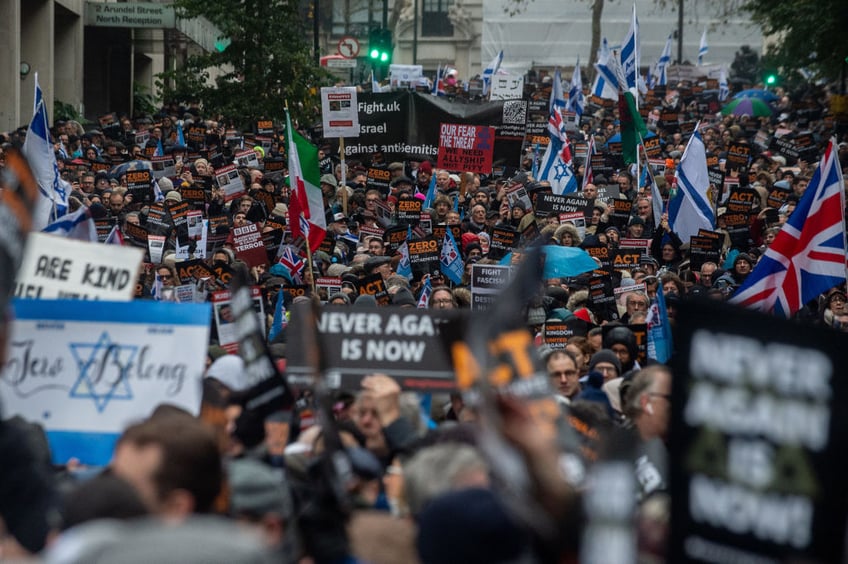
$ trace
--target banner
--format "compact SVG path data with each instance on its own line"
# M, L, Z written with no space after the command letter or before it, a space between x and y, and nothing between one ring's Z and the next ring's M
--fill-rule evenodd
M475 172L485 174L490 174L492 169L492 160L494 144L494 128L489 126L442 123L440 129L437 167L452 171Z
M143 256L143 251L130 247L86 242L32 232L28 239L26 250L16 281L15 296L21 298L103 300L126 301L133 299L136 278Z
M456 388L452 363L439 334L439 325L458 316L458 312L446 310L435 311L418 309L403 309L391 307L367 310L360 310L343 307L326 306L319 314L317 321L319 345L326 381L329 387L356 391L363 376L379 372L395 378L403 389L425 391L448 391ZM303 316L296 305L292 312L289 328L290 338L287 375L291 384L312 384L312 370L305 353L304 335L309 329L302 324Z
M838 562L843 560L848 484L844 478L846 467L846 382L841 373L848 360L843 334L722 305L714 301L699 303L683 301L679 306L674 336L678 354L674 362L669 445L672 493L671 527L667 557L668 562Z
M471 272L471 288L472 298L471 309L480 311L489 309L503 290L509 284L511 272L511 266L473 264Z
M75 300L15 300L6 362L0 375L0 392L5 418L17 415L46 428L54 463L63 464L73 457L87 465L104 466L110 461L115 442L126 426L149 416L158 404L167 403L198 414L200 409L201 381L205 365L209 333L209 306L205 304L181 304L145 301L125 302L83 302Z

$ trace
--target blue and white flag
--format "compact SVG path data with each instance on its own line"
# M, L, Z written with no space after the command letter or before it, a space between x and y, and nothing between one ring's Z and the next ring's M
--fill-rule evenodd
M656 85L661 86L667 86L667 69L671 62L671 52L673 35L669 34L662 52L656 65L654 74L656 78Z
M549 119L548 130L550 140L543 157L539 173L539 180L547 180L550 184L554 194L560 194L576 192L578 187L574 171L572 155L568 140L564 122L559 108L553 108Z
M720 102L726 101L730 93L728 84L726 67L722 65L720 73L719 84L719 92L718 97Z
M161 138L157 138L157 146L153 156L158 157L160 157L165 156L165 152L163 146Z
M707 29L705 28L702 34L700 41L698 55L698 66L703 65L703 57L708 53L709 49L707 42Z
M646 323L648 328L647 341L647 354L648 358L653 359L660 363L667 363L671 356L673 348L671 330L663 291L661 285L657 290L656 296L652 301L647 316Z
M554 72L552 84L551 95L549 101L549 112L555 107L562 109L566 106L566 102L562 86L562 80L560 68L558 66Z
M164 292L164 288L162 280L157 270L155 274L154 282L151 288L150 294L154 301L162 301Z
M447 228L442 245L440 260L440 269L445 276L455 284L461 284L464 271L464 264L451 230Z
M423 209L432 208L436 195L436 175L432 174L428 188L428 190L423 202L422 207Z
M185 140L183 128L181 120L177 122L177 144L181 146L187 146Z
M644 159L645 165L642 172L647 175L651 190L651 196L652 210L654 222L654 228L658 229L662 221L663 205L662 197L651 168L643 141L640 135L640 146L644 153ZM648 185L642 183L640 179L640 186Z
M97 232L96 227L88 207L83 206L76 211L65 215L59 218L45 227L42 232L60 236L70 239L74 239L92 242L98 242Z
M592 88L592 94L598 97L606 99L618 100L619 80L615 69L618 67L617 61L610 50L606 38L603 38L601 46L598 51L597 62L594 66L597 72L596 78Z
M398 247L397 252L401 258L396 269L396 273L401 276L405 276L408 280L412 278L412 272L407 239Z
M482 72L482 78L483 82L482 89L482 95L486 96L489 92L493 77L498 71L503 60L504 53L502 49L493 59Z
M429 276L424 280L422 289L417 305L417 309L425 309L429 307L429 301L432 291L432 285Z
M566 108L569 111L574 112L579 118L583 115L584 102L584 98L582 81L579 56L572 75L568 102Z
M675 175L677 186L677 193L669 202L668 220L672 231L676 233L684 243L688 243L692 236L697 235L700 229L715 230L715 214L708 195L708 190L710 185L706 160L706 150L699 131L698 123L682 157Z
M620 55L620 60L623 71L626 88L631 91L635 99L638 99L638 86L639 70L640 66L639 25L636 15L636 7L634 2L632 10L631 24L627 34L622 44Z
M269 342L277 336L287 324L287 312L284 304L285 300L285 293L282 288L278 288L273 318L271 327L269 331L268 340Z
M51 222L68 213L69 197L72 187L61 178L56 161L54 149L50 139L47 111L41 93L40 88L36 83L36 97L38 101L23 145L22 152L27 159L39 187L39 195L33 215L33 230L41 231Z

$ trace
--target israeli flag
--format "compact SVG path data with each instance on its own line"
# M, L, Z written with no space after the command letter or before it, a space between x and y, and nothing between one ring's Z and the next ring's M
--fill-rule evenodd
M669 34L663 50L656 65L655 75L657 79L656 84L660 86L667 86L667 70L671 60L672 34Z
M488 65L483 71L482 76L483 81L482 94L484 97L488 94L491 84L493 76L497 73L502 62L504 54L502 49Z
M709 50L707 42L707 29L705 28L702 34L700 41L698 55L698 66L703 65L703 57L707 54Z
M729 86L728 84L726 67L722 65L720 73L719 86L719 92L718 96L720 102L724 102L729 96Z
M572 75L571 83L569 93L569 97L567 106L567 110L575 113L579 118L583 115L584 99L582 81L579 57Z
M549 119L548 130L550 140L543 157L539 175L539 180L547 180L550 184L554 194L560 194L576 192L578 187L574 171L571 151L569 146L564 122L559 108L553 108Z
M36 104L33 116L24 142L22 151L29 163L39 188L39 196L33 216L33 230L42 231L47 225L68 213L69 197L72 187L65 181L61 179L50 137L47 113L41 93L40 87L36 86Z
M412 272L407 240L406 240L398 247L397 252L401 257L397 267L396 273L401 276L405 276L408 280L412 278Z
M97 232L95 224L87 207L83 206L76 211L65 215L59 218L45 227L42 232L65 237L69 239L73 239L91 242L98 242Z
M673 232L677 233L683 243L687 243L701 228L712 231L715 226L715 214L708 196L709 180L707 167L705 146L701 137L698 123L683 155L675 175L677 186L677 194L669 201L668 210L668 221Z
M558 66L555 70L553 78L551 94L549 101L549 113L554 107L563 108L566 106L566 101L564 97L564 93L562 87L562 80L560 68Z
M631 24L627 34L622 44L620 55L620 60L623 71L626 86L637 99L638 95L638 82L640 62L639 35L639 24L636 15L636 7L634 3L632 10Z
M618 100L619 81L615 69L617 65L608 45L607 39L603 38L601 47L598 51L597 63L594 65L597 72L596 78L592 88L592 95L606 99Z

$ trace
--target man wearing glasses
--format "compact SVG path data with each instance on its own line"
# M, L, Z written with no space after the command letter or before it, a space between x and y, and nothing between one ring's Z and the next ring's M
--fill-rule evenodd
M668 367L661 365L653 365L638 372L627 392L625 412L633 429L640 439L635 461L635 473L642 497L666 489L667 455L665 444L668 430L671 406L671 373Z

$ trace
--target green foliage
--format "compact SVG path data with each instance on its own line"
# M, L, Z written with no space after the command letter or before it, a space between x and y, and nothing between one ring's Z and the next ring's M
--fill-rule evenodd
M81 122L82 117L81 115L72 104L63 102L57 99L54 99L53 108L53 122L61 120L68 121L72 120Z
M147 88L136 81L133 85L133 110L136 115L152 115L156 113L157 109L154 98Z
M207 115L223 115L235 125L245 126L260 118L282 120L286 101L296 118L311 121L316 116L320 103L318 88L329 83L328 75L315 63L308 41L313 35L295 0L176 0L175 5L181 18L205 17L219 28L222 34L214 52L190 56L182 68L160 74L157 85L164 101L199 102Z
M760 58L757 52L747 45L743 45L735 54L734 60L731 64L731 77L739 81L749 84L755 84L761 80L761 69Z
M744 9L750 13L754 21L761 25L765 34L774 36L775 44L768 47L769 58L775 63L781 74L788 74L797 69L806 68L822 78L833 79L839 77L845 63L844 59L848 52L848 11L844 0L749 0Z

